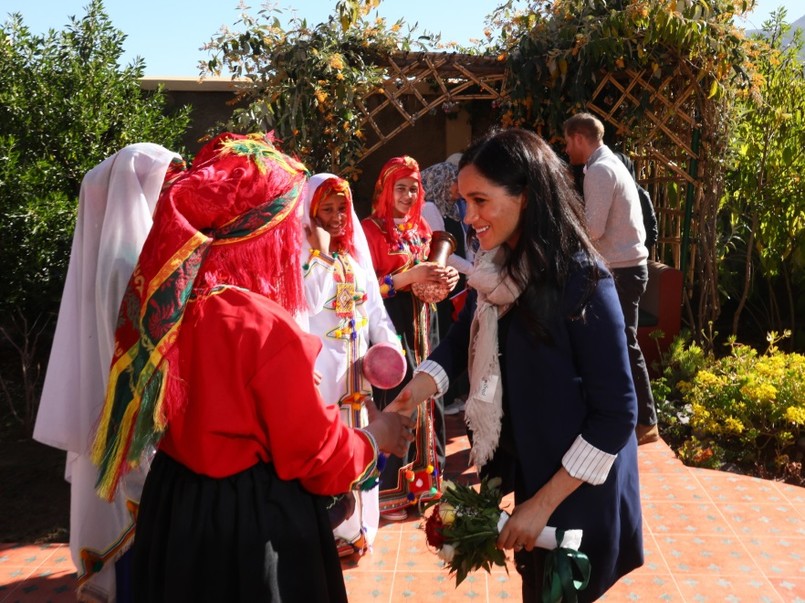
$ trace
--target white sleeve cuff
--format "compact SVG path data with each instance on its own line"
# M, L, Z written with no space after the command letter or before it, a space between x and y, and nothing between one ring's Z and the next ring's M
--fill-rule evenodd
M441 396L445 394L449 387L449 378L441 365L434 361L430 360L425 360L415 369L414 374L420 373L424 373L432 377L436 383L437 389L436 396Z
M571 476L584 481L593 485L599 485L604 483L618 454L609 454L595 447L586 441L580 434L562 458L562 464Z

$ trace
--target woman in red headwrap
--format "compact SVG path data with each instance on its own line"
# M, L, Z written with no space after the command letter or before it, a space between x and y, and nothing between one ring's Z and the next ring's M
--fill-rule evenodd
M150 231L121 305L107 396L96 434L92 458L99 466L99 495L112 498L123 473L158 445L136 514L133 580L135 602L236 601L347 601L343 579L323 496L375 485L378 449L401 453L407 448L413 423L409 418L369 408L372 419L364 429L351 429L340 422L338 408L324 405L314 381L314 363L322 343L299 329L291 314L305 307L299 257L302 236L297 207L306 172L302 165L279 152L267 137L222 134L201 150L191 168L161 194Z
M455 269L422 262L428 258L431 230L421 215L424 198L419 167L413 157L394 157L385 164L375 184L371 216L363 220L362 224L369 246L382 297L389 315L402 341L408 361L408 373L403 383L409 380L417 364L426 358L429 352L429 334L430 306L411 293L410 286L415 283L446 283L451 290L457 284L459 275ZM443 421L434 427L434 400L427 400L420 405L417 418L416 445L404 458L390 457L380 477L380 502L381 516L391 521L407 518L407 507L436 493L440 477L437 455L443 457L444 451L439 455L436 447L444 444ZM375 400L380 408L393 401L402 386L389 390L374 389ZM435 433L437 429L442 432L441 438Z
M340 409L342 421L350 427L363 427L368 419L364 402L372 396L371 373L366 366L374 357L369 349L384 351L382 366L388 376L394 366L398 368L393 380L385 383L398 383L402 379L405 363L400 342L383 304L375 277L368 245L353 206L352 194L347 181L327 172L313 175L305 186L302 196L304 211L302 218L310 246L303 249L301 256L308 311L309 332L322 338L322 349L316 360L316 370L322 377L319 387L324 403L334 405ZM366 553L374 542L379 522L378 487L346 493L331 505L330 513L339 554L343 556ZM388 362L390 354L397 362Z

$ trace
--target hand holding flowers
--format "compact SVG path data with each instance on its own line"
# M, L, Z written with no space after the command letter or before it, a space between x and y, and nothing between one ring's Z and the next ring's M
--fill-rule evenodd
M426 537L429 545L437 549L437 553L452 573L456 575L456 585L460 584L470 572L482 568L490 571L494 564L506 568L505 552L497 547L498 530L497 525L500 515L500 504L502 497L499 488L500 480L489 480L483 479L479 492L465 485L455 483L448 480L443 480L441 497L429 505L434 507L425 524Z
M457 587L470 572L482 568L490 572L493 565L506 566L505 550L498 547L499 535L510 518L509 514L500 509L502 497L499 487L501 480L484 478L478 491L471 487L445 480L440 497L429 505L434 508L425 524L426 537L429 545L435 548L451 574L455 574ZM590 571L589 561L584 553L578 551L582 537L582 530L560 530L546 525L529 549L537 547L550 551L546 554L542 597L543 603L572 603L577 600L577 592L586 587Z

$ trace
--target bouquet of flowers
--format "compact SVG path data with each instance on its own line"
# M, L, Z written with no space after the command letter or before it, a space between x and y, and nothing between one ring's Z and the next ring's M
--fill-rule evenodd
M483 479L479 492L468 486L444 480L440 497L427 506L433 506L433 511L425 522L425 531L428 544L436 549L438 555L449 569L451 574L455 573L457 586L465 579L469 572L482 568L490 571L493 565L506 566L505 552L497 548L496 544L499 532L497 526L501 514L500 507L502 496L499 489L500 480L496 479L489 480Z
M499 478L488 479L484 478L478 491L469 486L455 483L448 480L443 480L441 496L429 503L433 510L425 522L426 539L456 578L457 587L471 572L482 568L490 572L493 564L506 568L505 552L496 546L500 531L509 518L509 514L500 509L502 497ZM571 603L577 600L576 593L586 587L590 571L589 561L585 555L578 551L582 535L582 530L560 530L547 525L537 539L536 546L547 550L543 580L543 603Z

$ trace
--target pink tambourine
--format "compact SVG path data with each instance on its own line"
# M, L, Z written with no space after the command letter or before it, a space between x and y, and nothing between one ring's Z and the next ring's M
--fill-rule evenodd
M362 359L362 371L367 380L374 386L383 389L390 389L400 384L404 379L407 367L405 358L397 347L389 343L382 342L371 346Z

